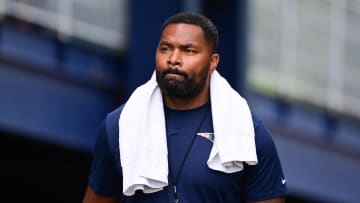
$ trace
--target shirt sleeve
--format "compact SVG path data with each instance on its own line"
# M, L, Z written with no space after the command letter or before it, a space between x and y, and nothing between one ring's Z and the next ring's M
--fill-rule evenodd
M276 148L275 144L269 131L265 127L262 122L254 118L255 137L256 147L258 159L258 164L253 166L247 165L246 171L247 171L246 181L244 185L244 196L246 202L256 201L260 201L274 198L286 195L287 194L286 181L282 169L279 157Z
M93 154L93 158L88 184L97 194L109 196L121 196L122 189L122 180L116 165L115 159L111 151L107 135L106 126L104 121L100 127L96 140Z

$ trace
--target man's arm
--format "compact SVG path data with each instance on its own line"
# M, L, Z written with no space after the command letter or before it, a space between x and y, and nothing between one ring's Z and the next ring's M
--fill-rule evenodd
M271 199L262 201L252 202L250 203L285 203L285 197L279 197L277 198Z
M258 165L245 165L246 177L244 184L244 200L247 202L257 203L255 202L264 203L285 203L285 197L287 193L286 182L282 169L279 157L277 153L276 147L274 142L270 133L259 119L253 116L255 135L256 148L258 159Z
M84 195L83 203L121 203L119 197L111 196L105 196L97 194L89 185L86 190L85 197Z
M117 167L116 163L121 161L116 159L115 155L113 150L117 149L115 146L110 146L109 142L115 143L118 139L117 137L108 137L106 126L106 124L104 121L99 128L98 134L96 138L93 155L93 159L91 167L90 172L88 183L83 201L85 203L91 203L95 202L104 203L108 203L119 202L122 197L121 190L122 192L122 178L120 172ZM111 130L115 132L119 132L116 128ZM117 126L115 124L111 126Z

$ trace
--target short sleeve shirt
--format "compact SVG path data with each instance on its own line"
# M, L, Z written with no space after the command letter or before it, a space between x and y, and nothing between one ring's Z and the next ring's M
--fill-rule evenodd
M168 186L161 191L149 194L145 194L138 192L134 195L129 197L123 196L123 202L129 203L134 202L138 203L169 202L173 202L173 191L172 187L177 176L177 190L180 202L185 202L192 203L196 202L217 203L222 202L227 203L259 201L286 195L287 191L285 180L276 148L270 133L259 119L253 114L253 122L255 133L255 139L258 161L258 165L246 165L242 171L234 173L225 173L212 170L207 166L207 162L214 139L211 111L210 104L207 104L198 108L184 111L181 110L165 109L166 127L169 165ZM122 108L122 106L108 115L106 120L101 126L96 141L94 151L94 156L89 179L89 185L97 193L102 195L119 196L122 194L122 174L119 149L118 121ZM189 153L185 161L184 158L189 149ZM195 139L190 149L189 148L193 139ZM206 116L203 122L200 121Z

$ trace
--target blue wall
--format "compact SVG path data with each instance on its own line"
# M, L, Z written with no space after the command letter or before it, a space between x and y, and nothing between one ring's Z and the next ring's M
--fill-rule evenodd
M88 47L74 42L64 43L56 39L56 35L46 34L36 29L24 29L8 22L4 23L1 30L0 53L0 130L12 131L37 140L42 140L52 143L56 143L73 148L90 151L96 134L97 128L107 112L111 111L118 104L122 94L121 63L119 57L110 52ZM62 56L60 61L58 57L60 52Z

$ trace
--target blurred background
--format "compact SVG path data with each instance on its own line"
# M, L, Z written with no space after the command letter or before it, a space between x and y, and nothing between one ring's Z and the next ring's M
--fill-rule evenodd
M169 16L180 11L198 11L213 19L219 30L221 60L218 69L241 94L247 98L253 111L261 117L273 134L283 166L289 191L288 202L305 202L354 203L360 200L360 86L358 81L360 74L360 0L228 0L224 1L206 0L141 1L113 0L0 0L0 157L1 202L81 202L87 183L92 157L92 150L98 127L106 114L125 101L133 89L149 79L154 67L154 57L162 23Z

